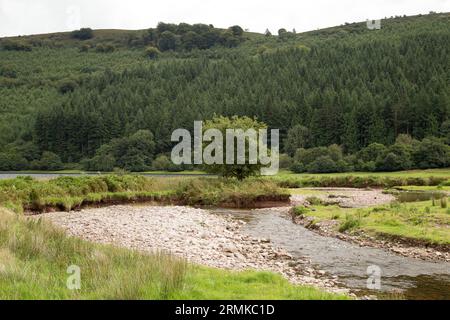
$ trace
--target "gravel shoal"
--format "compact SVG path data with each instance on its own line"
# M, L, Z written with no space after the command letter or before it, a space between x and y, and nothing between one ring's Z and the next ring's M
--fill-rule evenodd
M228 219L224 217L211 214L207 210L177 206L113 206L96 209L87 209L75 212L60 212L43 214L39 217L46 219L65 230L70 236L79 237L89 241L115 245L145 252L166 251L195 263L213 267L231 270L263 270L276 272L281 274L293 283L313 285L331 292L345 293L349 290L340 288L336 279L326 275L324 271L315 269L307 260L295 259L285 251L272 245L269 240L253 238L239 233L239 229L245 222Z

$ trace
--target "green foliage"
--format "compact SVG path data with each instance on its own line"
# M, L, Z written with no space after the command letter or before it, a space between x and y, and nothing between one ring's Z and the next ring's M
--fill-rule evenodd
M236 178L242 180L248 177L258 175L262 166L258 157L256 164L251 164L249 160L249 142L258 143L258 137L245 136L246 153L245 156L245 164L237 164L237 148L233 149L234 159L235 159L234 164L227 164L226 161L227 150L225 145L226 133L227 129L233 129L242 130L245 132L250 129L255 130L257 135L259 135L259 130L267 127L265 124L249 117L239 117L235 116L230 118L221 116L222 117L216 117L211 120L206 121L203 127L204 132L210 129L219 130L222 134L224 141L222 164L205 164L204 167L205 171L213 174L217 174L223 177L230 178ZM237 146L237 138L234 138L234 145Z
M297 206L293 208L293 211L294 215L301 217L307 214L310 210L308 208L301 206Z
M344 221L340 224L339 228L339 232L343 232L350 231L350 230L358 228L361 224L361 219L359 216L352 214L347 214Z
M81 28L80 30L76 30L71 33L71 37L75 39L82 40L87 40L93 38L93 30L89 28Z
M52 152L46 151L42 153L40 160L33 161L31 165L33 169L55 171L64 169L63 168L63 163L58 155Z
M309 139L310 133L308 128L304 126L300 125L296 125L288 131L287 137L285 141L285 150L289 155L293 156L298 149L303 148L307 148L309 145Z
M175 24L159 23L156 29L150 29L145 33L140 42L146 45L156 47L161 51L189 51L197 49L202 50L208 49L216 46L235 47L244 41L244 32L242 28L238 26L232 26L227 30L223 31L219 29L215 29L212 25L198 24L190 25L185 23Z
M145 31L96 30L94 38L81 42L70 33L1 39L0 67L0 145L3 153L15 153L26 159L26 154L12 150L20 140L32 143L39 148L39 153L50 151L59 155L63 161L73 163L94 157L99 147L115 139L132 136L137 130L150 130L156 142L155 154L169 153L171 149L170 133L176 128L190 128L194 120L210 119L215 115L256 117L270 128L280 128L283 150L292 156L298 148L318 148L335 144L342 147L343 158L337 159L327 153L315 156L313 161L293 163L299 173L305 171L311 163L321 156L330 156L335 166L327 158L309 169L345 171L352 169L368 171L448 166L449 131L448 112L450 104L446 69L450 48L449 33L450 17L447 13L385 20L381 31L372 32L362 24L352 24L297 35L286 31L287 37L274 37L240 32L239 27L223 30L202 24L160 24L155 28ZM147 46L157 48L163 33L162 44L169 52L163 52L157 62L142 54ZM95 49L80 53L81 44ZM357 153L371 145L373 150ZM441 142L434 139L422 141L433 136L439 138Z
M27 210L42 211L48 208L63 210L72 210L84 205L106 203L117 203L143 201L163 201L171 203L178 203L192 205L218 205L236 207L251 207L260 202L269 201L287 202L291 196L273 182L257 179L249 179L242 181L231 179L201 178L183 178L151 179L143 176L125 175L95 175L97 176L63 177L47 181L43 180L34 180L28 177L23 177L7 180L0 180L0 206L10 205L20 210Z
M149 58L150 59L157 59L160 55L161 53L157 48L150 46L146 48L145 52L145 56Z
M293 158L286 154L280 154L279 159L279 168L282 169L290 169L293 165Z
M307 201L313 206L317 206L324 205L324 201L321 199L317 197L313 196L314 197L310 197L306 198L306 202Z
M111 53L115 51L116 49L114 45L110 43L106 43L108 44L100 44L96 46L95 51L101 53Z
M152 169L158 171L179 172L183 171L186 167L181 165L176 165L172 162L168 156L164 155L158 155L152 163Z
M151 169L151 164L154 155L155 145L153 134L147 130L141 130L128 137L116 139L114 139L108 144L102 145L97 151L95 155L92 159L83 161L86 170L99 171L111 171L116 166L131 172L141 172Z
M1 46L3 50L10 51L32 51L32 46L28 43L24 41L18 40L4 40L1 42Z

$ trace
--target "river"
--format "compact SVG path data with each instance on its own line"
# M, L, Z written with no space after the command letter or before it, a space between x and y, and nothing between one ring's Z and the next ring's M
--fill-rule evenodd
M406 299L450 299L450 263L441 262L435 263L396 255L390 252L381 249L362 247L334 238L321 236L299 225L293 223L270 209L254 211L248 210L237 210L215 209L214 214L226 215L248 222L240 231L253 237L270 239L273 244L286 250L294 257L306 257L318 268L338 277L344 286L355 290L358 295L373 295L381 297L387 293L401 292ZM368 266L378 266L381 271L381 290L367 290L367 281L368 277L367 270Z

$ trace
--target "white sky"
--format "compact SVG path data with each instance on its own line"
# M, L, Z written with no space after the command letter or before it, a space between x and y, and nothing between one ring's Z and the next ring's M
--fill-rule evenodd
M155 1L147 0L0 0L0 36L9 36L67 31L85 27L96 29L143 29L156 26L159 21L177 23L182 22L212 24L217 27L227 27L237 24L250 31L263 32L268 28L274 33L282 27L290 30L294 28L299 32L338 25L348 22L354 22L387 17L394 15L412 15L431 11L450 12L450 0L293 0L279 0L275 1L257 0L162 0Z

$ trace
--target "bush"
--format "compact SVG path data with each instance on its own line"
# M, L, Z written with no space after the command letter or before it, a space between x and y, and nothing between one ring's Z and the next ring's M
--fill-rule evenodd
M2 47L4 50L11 51L32 51L32 47L29 43L19 40L6 40L2 42Z
M79 30L72 31L71 36L72 38L80 40L87 40L93 38L93 30L89 28L82 28Z
M44 170L62 170L64 166L62 162L60 157L54 153L46 151L44 151L41 158L39 161L34 161L33 164L33 169Z
M356 228L360 226L361 224L361 217L356 217L356 216L352 214L348 214L347 213L346 218L341 224L339 227L339 232L345 232Z
M296 206L298 207L294 207L293 210L294 215L301 217L305 215L309 212L309 209L305 207L301 206Z
M166 155L160 155L152 162L152 166L153 170L161 171L178 172L182 171L184 170L183 166L179 165L175 165Z
M18 171L26 169L28 169L29 165L27 160L21 155L17 153L0 153L0 171Z
M279 165L280 169L287 169L291 168L293 164L293 160L289 155L285 154L280 154L279 159Z
M7 65L1 64L0 67L0 76L2 76L8 78L16 78L17 76L17 74L13 67L11 65Z
M450 165L450 147L443 142L436 138L425 138L418 144L417 148L414 152L413 156L414 160L418 167L422 169L429 168L441 168L446 167Z
M60 80L57 85L58 89L58 91L62 94L73 92L78 86L77 82L71 79L62 79L64 80Z
M101 53L111 53L115 51L115 46L111 44L100 44L96 46L95 51Z
M332 173L337 171L337 165L330 156L321 156L316 160L309 165L307 167L307 172L312 173Z
M150 59L157 59L161 53L159 49L158 51L158 48L150 46L151 47L147 47L145 51L145 56Z
M371 162L374 163L385 155L386 155L387 148L382 144L377 143L373 143L368 146L360 151L358 154L358 158L364 162L365 163ZM375 169L374 167L373 170L362 170L365 171L374 171Z
M306 169L304 165L302 165L304 164L300 162L296 162L291 166L290 170L294 172L295 173L302 173L306 172Z

